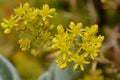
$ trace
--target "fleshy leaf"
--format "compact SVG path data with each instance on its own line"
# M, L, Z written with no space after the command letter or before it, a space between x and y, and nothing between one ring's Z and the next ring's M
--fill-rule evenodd
M79 70L77 71L73 70L73 64L70 64L70 66L63 70L61 70L57 65L56 67L55 61L51 66L49 70L42 75L39 76L38 80L75 80L79 77L82 77L84 73L83 71ZM87 72L89 68L89 65L84 65L85 69L85 72Z
M20 79L17 72L16 71L13 65L5 58L1 55L0 56L0 80L20 80Z

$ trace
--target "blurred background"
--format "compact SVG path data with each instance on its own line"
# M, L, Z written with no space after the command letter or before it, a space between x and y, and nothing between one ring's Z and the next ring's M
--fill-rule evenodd
M112 64L107 63L107 60L106 62L98 59L96 59L98 62L98 68L102 69L103 74L102 74L106 79L104 80L120 80L120 34L120 0L0 0L0 22L1 22L3 18L9 18L10 16L13 12L14 8L19 7L19 4L22 3L28 2L31 6L41 8L43 4L49 4L50 7L53 8L52 7L56 8L57 12L57 14L53 21L55 25L59 25L61 22L66 28L67 26L71 20L77 22L82 22L84 26L89 26L93 24L98 24L99 26L99 33L97 33L105 36L105 38L102 49L101 50L102 54L101 56L103 57L112 63ZM22 52L19 47L18 41L17 40L17 36L13 33L12 33L9 35L5 35L3 34L3 30L0 26L0 54L4 55L15 67L17 70L22 80L36 80L40 74L44 73L49 67L51 63L55 57L56 56L52 55L51 51L47 50L43 50L42 52L36 51L37 52L37 56L35 55L29 54L29 50L28 52Z

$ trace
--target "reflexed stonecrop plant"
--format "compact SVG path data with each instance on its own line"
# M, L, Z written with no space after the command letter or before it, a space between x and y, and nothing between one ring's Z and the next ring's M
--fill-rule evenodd
M57 25L57 34L51 35L52 34L52 29L51 27L55 25L51 22L51 19L55 17L56 12L55 8L49 8L49 6L47 4L43 5L42 9L34 8L35 7L30 7L28 3L23 4L25 5L20 4L20 7L14 9L14 15L11 15L9 19L3 19L3 21L1 24L1 25L4 29L4 33L8 35L11 31L15 31L19 37L18 43L20 44L20 47L22 51L30 50L31 49L35 47L39 48L40 50L40 47L43 47L47 45L47 43L52 43L48 46L51 46L51 49L54 49L57 55L56 59L57 58L56 62L58 66L62 69L63 69L67 68L70 63L74 63L74 70L78 70L79 69L84 70L83 64L87 64L90 63L90 59L94 59L98 54L102 45L102 43L104 39L104 37L100 35L97 36L98 29L98 25L93 25L89 27L83 27L82 23L79 23L75 24L75 23L71 21L69 27L65 29L64 28L64 27L61 23L58 27Z

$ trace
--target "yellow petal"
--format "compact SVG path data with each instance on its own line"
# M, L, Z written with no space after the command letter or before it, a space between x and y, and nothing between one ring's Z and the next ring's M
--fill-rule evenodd
M81 70L84 71L83 65L80 65Z
M27 51L27 48L21 48L22 51Z
M74 65L74 70L78 70L79 69L79 65L77 64Z
M57 40L58 39L54 38L53 37L52 42L57 42Z
M60 66L61 69L65 69L67 67L67 63L65 63Z
M9 34L11 31L12 30L8 28L4 30L5 35L6 34Z
M60 26L57 26L57 29L58 33L63 33L64 31L64 29L62 25L58 25Z

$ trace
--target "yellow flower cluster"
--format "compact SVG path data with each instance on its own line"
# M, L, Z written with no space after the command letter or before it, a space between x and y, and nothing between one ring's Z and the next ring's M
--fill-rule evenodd
M83 64L87 64L90 62L87 59L87 58L94 59L94 57L96 57L98 52L102 45L102 43L104 39L104 37L100 35L98 36L96 36L98 30L98 26L97 25L93 25L90 27L88 27L82 28L82 23L79 23L75 25L74 21L73 23L72 21L69 26L69 27L70 28L65 30L62 25L59 25L57 28L58 33L55 36L52 40L53 42L52 48L58 50L56 53L58 54L56 62L58 66L62 69L65 69L68 65L70 62L74 62L74 70L75 70L79 69L84 70L83 65Z
M46 17L53 18L53 16L52 16L55 12L56 11L55 8L49 9L49 7L46 3L44 6L43 4L43 9L39 11L41 12L39 12L42 17L43 21L47 20L46 19Z
M49 41L51 37L49 36L51 35L50 30L50 26L52 25L49 19L55 17L53 16L57 13L56 12L55 8L49 8L49 6L47 4L43 5L42 9L35 8L33 7L29 7L31 6L27 3L23 4L25 5L20 4L20 6L18 8L14 9L14 15L10 15L12 16L7 20L8 19L4 19L2 23L1 24L1 25L4 29L4 33L7 34L9 34L11 31L12 30L18 33L20 35L18 35L20 39L19 41L20 45L24 45L24 44L23 43L29 44L29 42L33 43L31 44L38 47L39 46L42 44L48 43L46 42ZM24 48L20 46L20 48L24 51L28 49L30 47L29 45L25 45L27 49L22 49ZM25 38L25 40L23 40L24 38ZM28 40L26 40L26 39L30 39Z

